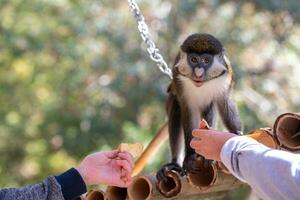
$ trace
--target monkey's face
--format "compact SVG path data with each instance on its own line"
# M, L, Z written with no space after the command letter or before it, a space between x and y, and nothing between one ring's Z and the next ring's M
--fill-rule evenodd
M195 86L199 87L208 81L219 78L222 76L226 76L228 69L227 65L224 59L223 54L214 55L209 53L202 53L192 52L190 53L180 52L180 58L176 65L174 66L175 74L182 75L192 80Z
M224 51L222 45L217 39L210 35L206 34L195 34L188 37L185 41L181 47L181 50L176 60L177 61L174 66L173 71L175 75L180 75L184 76L188 78L198 87L202 86L205 82L220 78L229 74L228 63L224 55Z

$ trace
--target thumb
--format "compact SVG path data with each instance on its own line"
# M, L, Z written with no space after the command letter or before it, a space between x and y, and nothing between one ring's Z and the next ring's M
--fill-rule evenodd
M199 129L209 129L209 126L205 119L202 119L199 124Z

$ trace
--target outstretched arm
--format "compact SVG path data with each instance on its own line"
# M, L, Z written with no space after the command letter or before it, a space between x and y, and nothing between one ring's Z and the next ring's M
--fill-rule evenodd
M245 182L247 182L262 199L299 199L300 193L300 155L295 154L279 150L272 149L261 144L251 138L244 136L239 136L229 133L210 130L198 129L193 132L194 138L191 143L191 145L196 151L198 153L208 158L216 160L221 160L233 175Z
M99 152L91 154L84 158L77 168L73 168L58 176L50 176L41 183L21 188L8 188L0 189L0 200L35 200L37 199L42 200L71 200L86 192L86 186L100 183L108 185L123 187L127 187L131 180L131 173L134 163L132 158L129 153L116 151Z
M34 200L38 199L43 200L63 200L65 199L63 195L62 188L58 181L57 181L55 177L51 176L50 176L41 183L24 187L22 188L8 188L0 189L0 199L7 200ZM77 171L74 169L70 170L65 173L65 175L69 176L74 178L72 179L79 183L79 188L80 190L75 192L74 196L72 197L76 197L86 192L86 187ZM75 183L74 185L75 189L78 189L78 188ZM77 192L79 193L77 195L76 192Z

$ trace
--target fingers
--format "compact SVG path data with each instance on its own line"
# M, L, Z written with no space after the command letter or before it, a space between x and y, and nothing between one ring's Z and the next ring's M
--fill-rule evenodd
M124 187L128 187L132 180L131 177L127 177L123 176L125 177L119 177L113 180L113 181L109 183L107 184L111 186Z
M201 137L206 135L204 134L210 134L208 133L212 132L212 130L202 129L194 129L192 133L193 137L201 138Z
M202 143L201 139L197 139L195 138L191 140L190 145L192 148L196 150L200 147L201 147Z
M127 184L129 182L131 182L131 178L132 180L130 173L129 174L127 170L126 172L126 170L122 168L121 170L121 174L120 178L123 182Z
M191 140L190 145L192 148L196 150L203 145L202 143L206 141L206 137L209 133L210 131L211 133L211 130L201 129L196 129L194 130L193 130L192 134L194 138Z
M134 161L131 155L127 152L119 152L118 154L118 158L122 159L121 160L117 160L117 163L120 167L121 165L121 177L120 177L122 181L123 181L125 185L123 186L127 187L131 181L131 172L134 166Z
M102 152L109 158L112 159L117 157L119 152L118 150L113 150L111 151Z
M125 188L129 186L132 180L130 176L129 179L128 177L127 179L121 178L117 181L115 182L117 183L110 184L118 187L120 187Z
M132 167L128 161L126 160L116 160L116 164L122 168L124 168L126 171L131 173L132 169Z
M124 160L128 161L132 169L134 166L134 161L131 155L132 154L130 154L127 152L119 152L118 155L118 157L122 159L123 160Z

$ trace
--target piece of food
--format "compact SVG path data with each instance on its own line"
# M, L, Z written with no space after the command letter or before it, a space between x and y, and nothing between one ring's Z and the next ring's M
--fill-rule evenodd
M143 150L143 144L139 143L129 144L131 143L121 143L120 145L119 143L118 150L122 152L126 151L130 153L134 158L138 157L142 154Z

